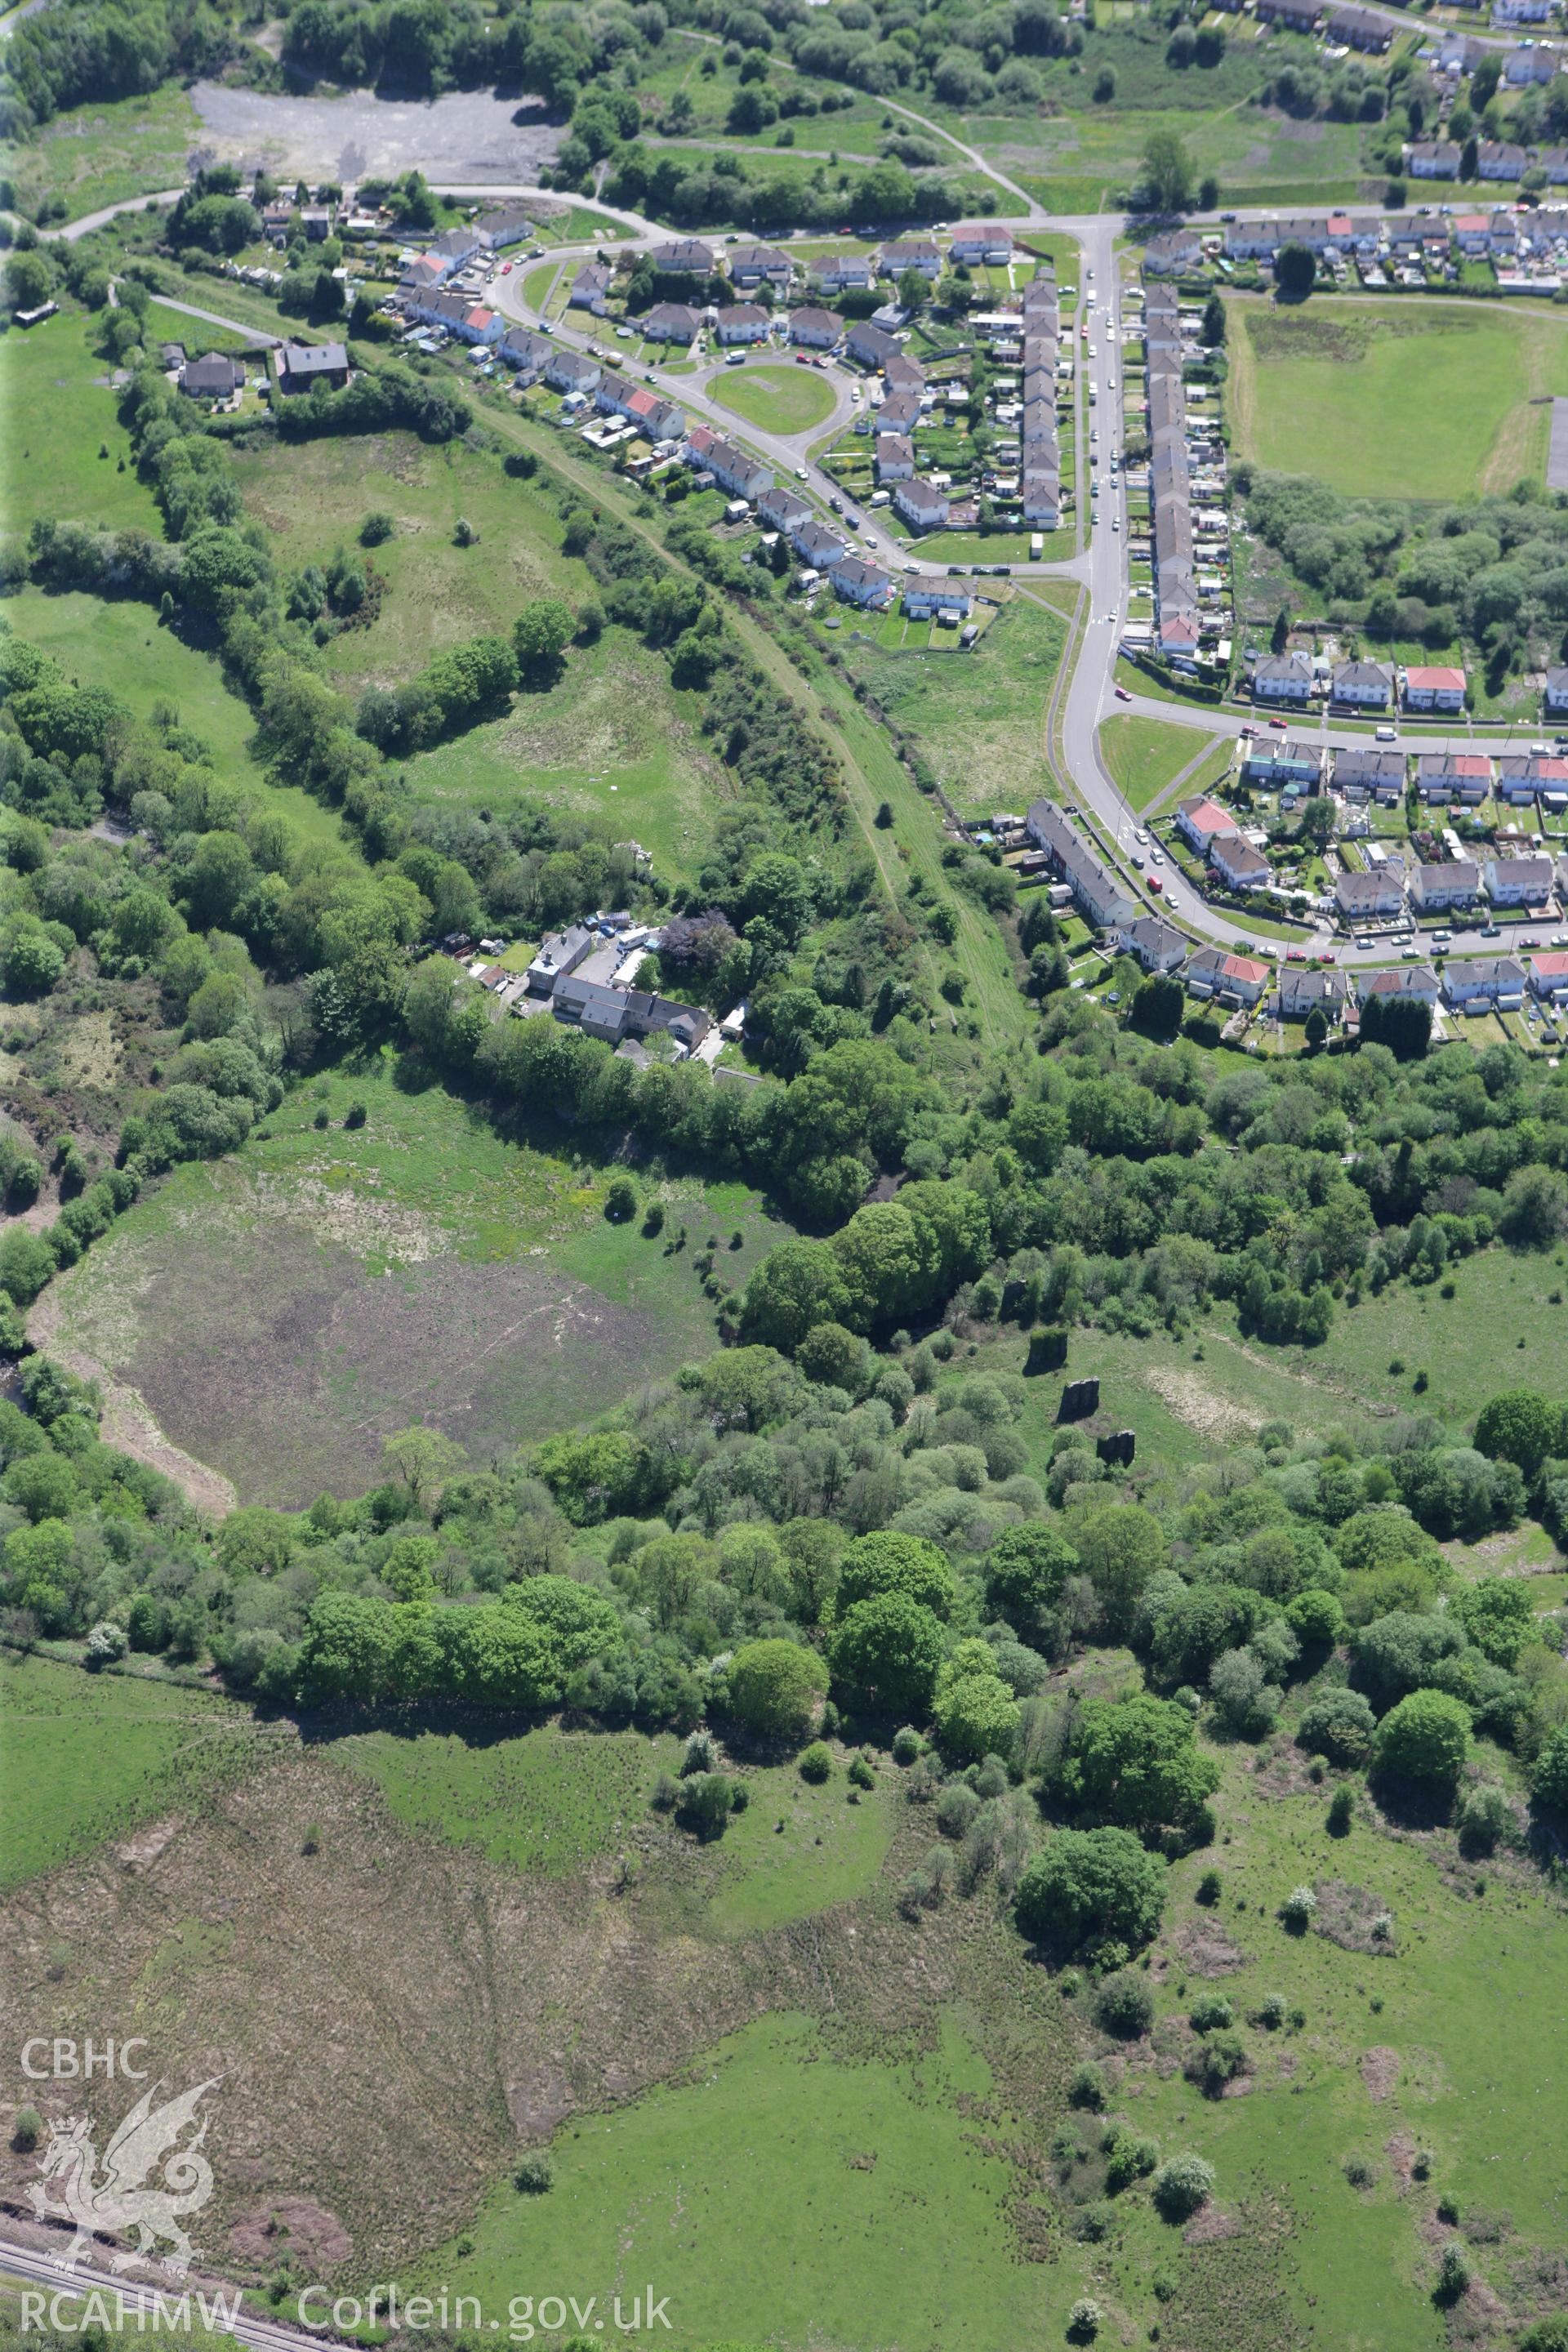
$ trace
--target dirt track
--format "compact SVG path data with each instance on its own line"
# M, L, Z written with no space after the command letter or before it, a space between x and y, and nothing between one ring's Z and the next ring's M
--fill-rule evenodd
M499 97L484 91L448 94L434 100L382 100L366 91L338 98L276 96L201 81L190 91L210 144L223 161L256 158L284 175L352 183L367 176L396 175L416 166L437 182L526 184L536 181L542 168L552 162L565 132L548 121L542 100Z

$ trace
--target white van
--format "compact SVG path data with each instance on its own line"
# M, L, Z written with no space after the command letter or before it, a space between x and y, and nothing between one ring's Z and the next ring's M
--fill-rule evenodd
M1375 740L1379 742L1393 743L1395 740L1395 729L1391 725L1379 725L1375 731Z

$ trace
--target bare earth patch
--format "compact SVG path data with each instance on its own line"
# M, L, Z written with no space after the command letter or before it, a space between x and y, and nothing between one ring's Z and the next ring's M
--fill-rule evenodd
M1369 2095L1374 2103L1381 2103L1391 2095L1397 2084L1401 2069L1400 2053L1386 2046L1377 2046L1363 2052L1359 2062L1359 2071Z
M1173 1939L1174 1949L1186 1974L1211 1979L1231 1974L1247 1965L1249 1956L1237 1946L1216 1919L1204 1918L1184 1925Z
M1357 1952L1368 1957L1394 1957L1398 1947L1392 1932L1384 1938L1373 1934L1373 1922L1388 1913L1384 1900L1361 1886L1331 1880L1317 1885L1319 1906L1313 1922L1314 1931L1347 1950Z
M1246 2225L1240 2213L1235 2210L1210 2202L1183 2230L1183 2242L1189 2246L1210 2245L1236 2238L1243 2234Z
M1218 1394L1195 1373L1174 1369L1160 1368L1144 1372L1145 1382L1177 1418L1206 1439L1226 1442L1251 1434L1263 1426L1265 1417Z
M329 2274L341 2267L353 2251L352 2240L334 2216L309 2199L287 2198L242 2216L230 2229L230 2242L236 2253L249 2265L259 2267L288 2254L312 2275Z

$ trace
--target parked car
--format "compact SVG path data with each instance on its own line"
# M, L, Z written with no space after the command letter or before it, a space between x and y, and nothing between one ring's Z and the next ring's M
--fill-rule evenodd
M1132 698L1131 691L1121 685L1117 685L1114 688L1116 698L1125 701L1131 701Z
M1287 719L1281 715L1270 716L1268 722L1270 728L1282 731L1286 730L1288 724Z

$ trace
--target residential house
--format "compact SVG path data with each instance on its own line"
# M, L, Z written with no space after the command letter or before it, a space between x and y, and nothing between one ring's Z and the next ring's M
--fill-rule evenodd
M1555 950L1532 956L1529 982L1530 989L1539 997L1557 1004L1568 1000L1568 952Z
M893 337L868 321L858 321L849 331L845 340L845 350L848 357L870 372L879 370L886 360L895 355L900 348Z
M1495 908L1544 908L1551 898L1552 883L1552 861L1545 855L1517 856L1489 855L1484 864L1487 895Z
M1324 753L1319 746L1303 740L1260 737L1247 745L1240 766L1243 776L1267 790L1278 790L1291 782L1315 789L1321 781Z
M702 424L691 427L683 445L682 454L696 469L709 471L721 488L749 501L755 500L774 485L773 472L742 448Z
M403 270L400 277L399 294L406 298L411 293L434 289L443 283L450 272L441 261L430 254L418 254Z
M792 276L792 264L788 255L776 247L757 243L744 243L731 248L726 257L729 273L733 285L742 288L766 283L784 290L788 289Z
M706 278L713 273L715 258L713 249L700 238L688 237L672 240L653 247L647 257L657 275Z
M1416 791L1424 802L1458 802L1468 805L1479 805L1491 791L1492 763L1488 755L1476 753L1433 752L1421 754L1416 760Z
M340 389L349 382L350 363L346 346L336 341L311 347L286 341L275 352L280 391L289 395L310 393L319 383L332 389Z
M809 519L811 512L808 503L788 485L776 485L763 492L757 501L757 519L764 528L782 532L787 540L798 526Z
M620 415L637 425L641 434L652 445L682 440L686 431L686 416L680 407L659 397L651 390L611 371L606 371L595 392L595 406L601 414Z
M1189 991L1193 995L1240 1006L1255 1006L1260 1000L1269 981L1270 968L1267 963L1216 948L1206 948L1194 954L1187 964L1185 977Z
M561 980L573 973L599 943L597 931L577 924L563 933L545 936L526 973L528 991L536 994L550 996Z
M1462 151L1457 142L1447 141L1419 141L1406 143L1405 150L1405 165L1410 176L1419 179L1458 180Z
M1516 182L1521 180L1530 163L1529 150L1515 142L1489 140L1480 142L1478 158L1478 175L1482 181Z
M1110 871L1089 846L1080 832L1056 803L1042 800L1030 805L1026 826L1036 845L1046 852L1056 873L1070 887L1077 906L1089 922L1100 929L1131 922L1138 913L1137 904L1119 877Z
M1352 925L1385 915L1398 914L1404 907L1403 871L1392 861L1370 871L1342 870L1335 881L1334 898L1337 912Z
M1169 609L1163 604L1156 626L1155 642L1159 652L1175 666L1191 668L1195 660L1201 642L1201 630L1194 611L1179 607Z
M847 551L845 539L833 529L812 518L794 528L790 534L792 548L805 565L826 572L845 556Z
M1449 1005L1459 1012L1499 1005L1510 1009L1521 1004L1526 978L1523 967L1512 958L1489 958L1482 960L1451 960L1446 964L1442 977L1443 995Z
M630 1005L630 991L569 974L559 979L552 993L552 1008L557 1019L580 1028L586 1034L610 1045L617 1045L627 1031Z
M180 392L194 398L230 399L245 383L246 371L241 362L226 355L213 352L185 362L180 371L178 382Z
M1303 654L1270 654L1258 659L1252 673L1252 691L1255 700L1277 703L1305 704L1311 696L1313 681L1312 662Z
M1481 896L1481 877L1479 866L1467 858L1436 863L1419 863L1414 867L1410 879L1410 898L1417 911L1426 914L1447 912L1478 904Z
M854 253L831 253L816 258L810 265L810 274L826 293L870 288L874 281L874 273L869 256Z
M587 353L566 348L557 348L545 366L544 380L549 386L564 394L589 394L599 385L603 372L600 362Z
M569 307L585 309L597 317L604 315L607 306L607 299L615 275L609 265L598 262L586 262L575 272L569 297Z
M1552 667L1546 672L1543 697L1543 708L1548 714L1568 714L1568 667Z
M1175 814L1175 828L1205 860L1215 841L1237 832L1237 821L1216 802L1204 795L1195 795L1181 802Z
M641 321L643 333L647 339L689 346L694 341L700 324L698 312L689 305L667 301L654 304Z
M513 206L501 208L479 215L473 225L473 229L483 248L494 252L524 241L533 234L533 225L528 215L520 208Z
M1389 970L1357 976L1358 993L1363 1003L1370 997L1390 1000L1420 1002L1431 1005L1436 1003L1438 992L1437 975L1431 966L1411 963Z
M726 346L753 344L767 340L770 327L770 312L752 303L737 303L720 307L717 311L715 331L719 343Z
M925 370L901 351L898 351L883 362L882 374L889 393L911 393L918 396L923 393L926 383Z
M1405 790L1405 757L1400 750L1367 747L1342 748L1334 753L1333 780L1334 789L1349 796L1373 795L1384 803L1398 801Z
M1559 790L1568 779L1568 760L1542 756L1504 756L1498 759L1498 798L1512 805L1531 805L1548 783Z
M1466 676L1462 667L1417 666L1407 667L1404 673L1403 699L1406 710L1454 713L1463 710L1466 692Z
M1156 275L1175 275L1197 268L1203 260L1202 238L1197 229L1182 228L1155 234L1142 247L1142 261L1143 271Z
M1358 659L1335 665L1331 673L1331 700L1337 704L1363 709L1386 709L1392 704L1394 691L1394 671L1390 665Z
M954 266L1007 266L1013 258L1014 242L1012 230L1005 225L985 222L962 225L952 233L950 254Z
M891 601L895 586L890 575L877 565L855 554L846 553L828 568L828 577L837 595L842 600L862 606L882 608Z
M1266 857L1236 832L1216 835L1209 845L1208 866L1230 890L1242 894L1267 888L1273 881L1273 872Z
M942 273L942 258L939 248L933 241L923 239L894 240L881 248L879 256L880 273L896 280L912 269L929 280L934 281Z
M1184 937L1171 925L1157 917L1145 916L1125 924L1110 926L1107 933L1107 944L1114 950L1132 955L1147 972L1168 972L1175 970L1184 960L1188 944Z
M463 225L445 232L433 240L427 249L430 255L444 265L447 274L453 274L481 249L480 238L471 226Z
M301 221L308 242L324 242L331 235L333 224L333 212L330 206L314 205L301 208Z
M915 473L915 456L912 444L907 437L896 435L885 435L879 437L875 445L874 462L876 478L879 485L912 479Z
M1453 222L1454 239L1466 257L1475 258L1486 255L1489 249L1489 222L1487 214L1473 212L1457 215Z
M1287 29L1310 35L1315 28L1321 12L1321 0L1257 0L1256 15L1260 22L1282 24Z
M893 490L892 502L894 509L913 530L922 531L935 530L947 522L951 510L951 502L947 495L927 481L916 479L898 483Z
M805 306L789 313L788 329L790 341L812 349L831 350L837 343L843 324L836 314L821 308Z
M1559 60L1556 53L1548 47L1526 43L1512 50L1504 60L1503 78L1510 87L1546 86L1552 82L1559 69Z
M911 618L928 618L936 614L951 614L959 620L967 619L973 608L973 594L962 582L922 574L904 580L901 593L903 612Z
M889 433L910 435L921 421L922 407L919 393L908 390L891 391L873 412L868 429L878 436Z
M1351 5L1330 8L1326 22L1328 37L1332 43L1376 55L1384 54L1392 44L1393 29L1387 21L1369 9Z
M1289 215L1229 226L1226 233L1226 253L1230 257L1271 258L1286 244L1301 244L1319 256L1330 250L1333 242L1327 215Z
M507 331L497 348L497 355L505 363L516 371L519 382L526 386L540 379L556 349L549 338L520 326L514 326Z
M1278 991L1279 1009L1281 1019L1305 1021L1314 1010L1322 1010L1331 1024L1336 1024L1342 1014L1348 996L1348 985L1344 975L1336 969L1315 970L1305 966L1287 963L1279 971Z

